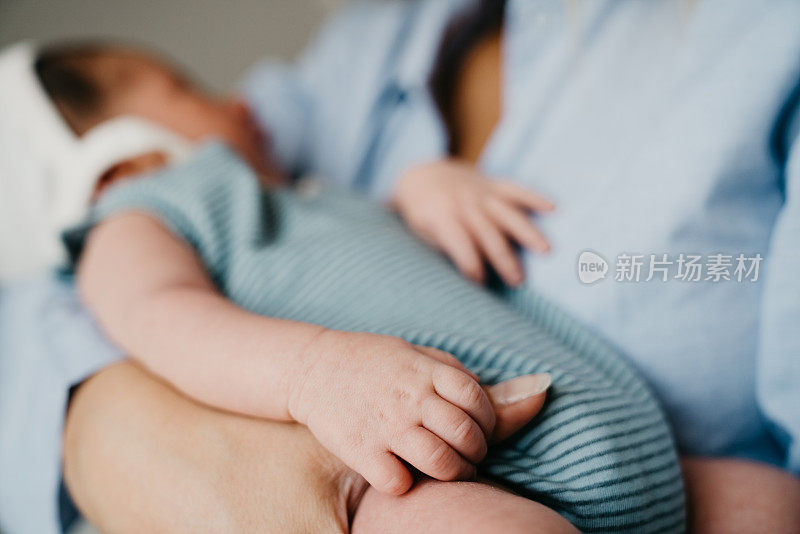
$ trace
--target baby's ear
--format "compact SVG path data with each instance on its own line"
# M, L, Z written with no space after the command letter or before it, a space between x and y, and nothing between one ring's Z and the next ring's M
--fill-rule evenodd
M97 198L105 188L114 183L119 181L154 172L167 164L167 158L162 152L154 151L124 160L114 165L104 172L98 180L93 193L93 201Z

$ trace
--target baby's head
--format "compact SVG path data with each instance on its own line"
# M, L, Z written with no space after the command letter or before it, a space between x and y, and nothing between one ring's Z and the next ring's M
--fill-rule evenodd
M72 130L79 136L110 119L121 116L136 116L157 124L189 142L196 142L209 137L219 138L235 150L260 174L270 174L277 171L265 155L264 140L247 107L238 99L216 97L201 89L164 60L152 54L126 47L94 44L80 44L45 48L39 54L34 68L42 86ZM121 164L115 171L124 174L149 170L164 163L159 154L151 153Z

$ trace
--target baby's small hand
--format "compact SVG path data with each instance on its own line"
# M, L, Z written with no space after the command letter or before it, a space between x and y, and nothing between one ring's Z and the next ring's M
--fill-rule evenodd
M488 261L507 284L515 286L524 280L524 272L514 247L514 243L539 252L549 251L548 242L529 217L531 211L551 211L554 206L543 197L511 182L488 179L472 165L452 159L447 159L414 167L400 178L392 202L408 226L424 240L434 247L443 251L466 277L478 283L483 282L485 275L484 260Z
M491 402L473 374L466 370L452 355L436 349L412 345L396 337L367 334L324 331L307 350L309 362L290 395L289 410L294 419L308 426L320 443L361 475L379 491L401 495L411 487L413 478L400 458L424 473L439 480L470 479L475 473L474 464L482 460L487 451L487 438L495 426L495 413Z

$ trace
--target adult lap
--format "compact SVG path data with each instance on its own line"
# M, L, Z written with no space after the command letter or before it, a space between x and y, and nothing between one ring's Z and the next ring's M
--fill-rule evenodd
M356 478L316 442L306 429L297 425L256 420L216 411L188 400L132 363L120 363L101 371L78 389L70 407L65 436L65 479L79 507L89 521L103 531L116 532L166 531L173 532L234 532L258 529L265 532L347 532L347 498L363 489Z

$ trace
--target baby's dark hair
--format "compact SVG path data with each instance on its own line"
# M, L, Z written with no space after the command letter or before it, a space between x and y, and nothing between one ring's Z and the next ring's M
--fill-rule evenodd
M81 135L99 122L106 97L105 90L91 68L93 62L111 49L108 45L100 43L80 43L78 44L56 45L42 49L38 55L34 67L37 76L44 90L60 112L65 121L77 135Z

